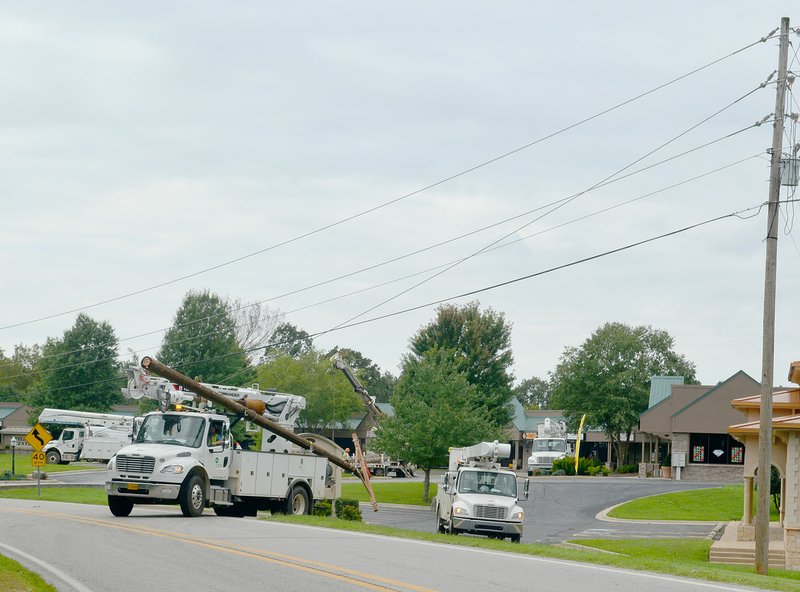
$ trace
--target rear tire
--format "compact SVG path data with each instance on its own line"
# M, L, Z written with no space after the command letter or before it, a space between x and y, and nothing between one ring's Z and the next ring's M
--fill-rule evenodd
M182 514L187 517L196 517L201 516L206 505L206 495L202 478L198 475L192 475L184 484L179 495Z
M308 493L302 486L294 486L289 497L286 501L285 513L291 515L304 515L310 513L310 505Z
M127 498L118 496L108 496L108 506L112 514L116 517L126 517L130 515L134 505L133 501Z

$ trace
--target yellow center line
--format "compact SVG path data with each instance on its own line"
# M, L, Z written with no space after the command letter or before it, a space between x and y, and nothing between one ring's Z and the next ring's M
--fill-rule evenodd
M227 552L232 554L261 560L285 566L374 590L394 590L398 588L418 592L434 592L432 589L385 577L326 563L295 556L238 545L225 545L199 539L190 535L146 527L120 523L115 521L70 515L42 510L0 507L0 511L20 513L67 520L127 531L138 534L154 536L178 541L208 549Z

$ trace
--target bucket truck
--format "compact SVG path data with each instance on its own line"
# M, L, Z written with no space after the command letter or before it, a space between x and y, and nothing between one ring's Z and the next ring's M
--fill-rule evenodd
M518 502L528 500L529 480L524 481L521 494L518 490L516 474L512 471L501 467L498 459L510 457L511 444L494 442L481 442L468 448L450 448L448 471L443 475L434 503L436 526L439 532L452 534L467 533L503 539L507 537L513 542L519 543L522 535L524 512Z
M532 453L528 460L527 472L530 477L534 470L550 470L554 461L565 457L571 450L567 438L567 428L564 421L554 422L546 417L544 423L538 425L538 434L532 444Z
M298 514L309 514L316 500L337 498L341 492L341 468L351 472L369 482L360 469L342 458L341 450L332 442L319 436L305 437L294 433L292 429L299 413L305 407L305 399L296 395L199 383L149 357L142 359L142 369L130 370L127 393L130 397L157 395L161 409L146 415L132 444L120 450L108 465L110 479L104 484L111 513L119 517L129 515L135 504L178 504L184 516L200 516L206 507L212 507L217 515L237 516L254 515L260 510ZM231 427L243 418L270 432L262 440L261 451L238 449L231 436ZM192 398L191 405L181 403L170 409L175 395Z
M48 464L67 464L73 461L82 460L107 462L121 448L131 442L134 426L134 417L122 415L44 408L38 419L38 423L65 426L58 438L47 443L43 449Z

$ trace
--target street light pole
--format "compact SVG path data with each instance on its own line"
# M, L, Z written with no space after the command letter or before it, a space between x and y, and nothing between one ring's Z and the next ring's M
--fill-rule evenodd
M11 472L12 474L12 478L15 478L15 450L17 443L17 439L13 435L10 441L12 454L12 468Z

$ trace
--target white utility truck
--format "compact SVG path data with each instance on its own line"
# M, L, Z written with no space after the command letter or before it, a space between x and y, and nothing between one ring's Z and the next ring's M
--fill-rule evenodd
M44 408L38 419L39 423L53 425L65 426L57 438L47 443L43 448L47 464L68 464L69 462L81 460L107 462L121 448L131 443L134 429L134 417L122 415Z
M452 448L450 452L448 472L444 474L434 504L437 531L451 534L466 533L488 536L492 538L508 538L513 542L520 542L522 533L524 513L518 502L528 500L529 482L526 478L520 495L516 475L513 471L501 467L498 459L510 457L511 451L510 443L501 444L496 441L480 443L466 448Z
M567 428L564 421L554 422L546 417L544 423L538 425L538 434L532 443L532 453L528 460L527 472L530 477L536 469L548 471L552 469L553 461L563 458L572 451L567 438Z
M142 362L143 368L158 373L161 377L152 376L147 372L129 371L128 396L157 396L163 409L146 415L132 444L120 450L108 464L109 478L105 485L109 508L114 516L128 516L136 504L179 504L184 516L199 516L206 507L212 507L217 515L246 516L265 509L294 514L310 514L314 501L339 497L341 489L341 467L362 476L357 468L342 460L341 449L321 436L302 437L290 431L305 404L305 399L295 395L198 383L146 356ZM243 418L271 431L263 435L261 451L239 449L231 437L231 427ZM174 394L193 397L192 405L176 405L174 410L168 410ZM212 404L225 408L228 412L212 409Z

